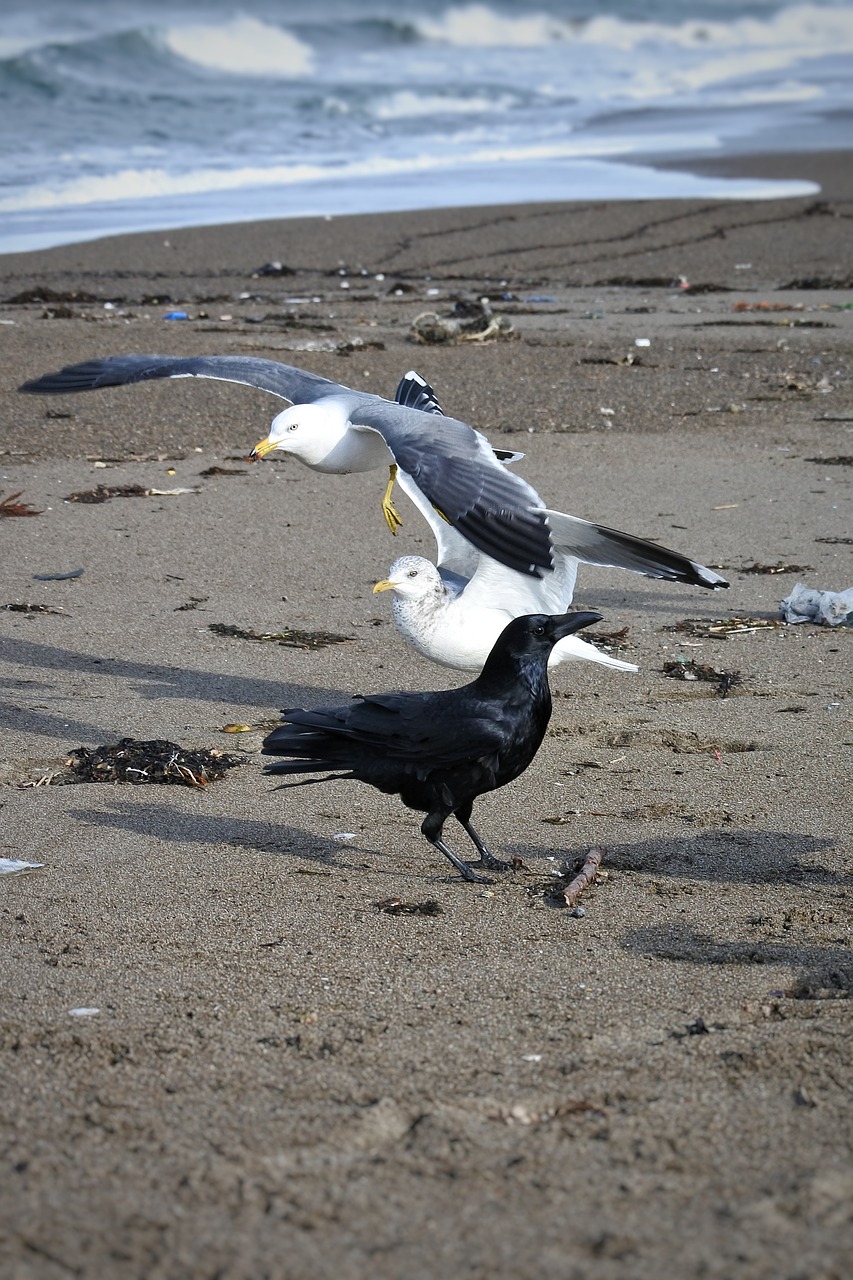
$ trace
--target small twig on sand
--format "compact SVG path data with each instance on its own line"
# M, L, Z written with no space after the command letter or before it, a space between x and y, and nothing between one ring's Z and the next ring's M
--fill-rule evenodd
M594 881L606 852L604 846L593 846L589 851L579 873L573 878L563 891L563 895L567 906L574 907L581 895Z

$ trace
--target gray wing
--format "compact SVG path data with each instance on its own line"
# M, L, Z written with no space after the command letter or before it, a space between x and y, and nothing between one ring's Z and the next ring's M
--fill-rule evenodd
M715 589L729 587L728 581L712 570L680 553L640 538L555 511L545 510L545 515L558 552L575 557L583 563L625 569L655 578Z
M552 566L551 542L541 499L532 486L499 464L486 438L467 424L453 418L419 411L373 396L362 395L350 416L354 425L372 428L383 437L400 469L408 474L419 490L446 520L478 549L519 571L536 575L538 570Z
M24 384L18 389L24 393L47 394L64 394L166 378L200 377L245 384L268 392L292 403L312 402L331 395L350 394L350 389L300 368L261 358L237 356L176 357L164 355L123 355L72 365Z

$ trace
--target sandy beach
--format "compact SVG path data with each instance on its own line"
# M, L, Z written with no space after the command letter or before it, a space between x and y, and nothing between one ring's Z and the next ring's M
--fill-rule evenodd
M550 1280L843 1280L853 1253L851 1082L851 628L779 625L779 603L798 581L832 591L853 585L850 467L853 453L853 176L849 156L808 157L822 194L792 201L532 205L261 223L129 236L0 258L0 337L3 353L0 501L16 493L40 515L0 519L0 672L4 693L0 788L0 856L44 864L29 875L3 875L1 1280L225 1280L500 1276ZM400 498L403 530L392 540L381 517L382 475L318 476L293 460L245 461L282 402L245 387L185 379L59 398L18 395L18 384L66 364L123 352L250 354L280 360L389 397L409 367L430 380L445 409L526 456L517 467L553 507L668 544L725 573L731 589L713 594L612 570L581 568L575 605L599 610L637 676L574 663L553 673L554 713L544 746L521 779L478 802L473 821L498 852L523 864L488 887L461 882L419 834L420 816L367 787L346 781L282 792L262 772L259 743L282 707L334 704L362 691L445 688L466 681L407 650L373 585L399 554L435 550L420 516ZM242 763L204 788L50 783L72 751L126 736L239 753ZM512 330L503 340L416 344L413 320L483 296ZM603 844L606 872L574 916L548 896L560 866ZM313 650L222 634L217 625L262 633L325 630L345 639ZM678 658L740 675L729 694L663 673ZM68 498L101 485L184 491L87 503ZM439 910L391 915L376 905L392 897Z

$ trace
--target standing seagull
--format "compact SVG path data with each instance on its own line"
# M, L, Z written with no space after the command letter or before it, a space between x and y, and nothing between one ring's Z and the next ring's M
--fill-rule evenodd
M263 754L289 757L265 768L269 774L325 773L336 779L359 779L388 794L398 794L406 807L427 813L420 831L468 881L485 882L474 866L497 871L511 868L490 852L470 823L474 799L517 778L531 763L544 737L553 710L547 672L550 652L557 642L602 618L598 613L576 612L558 616L534 615L515 618L501 633L478 678L464 687L438 692L387 693L360 697L348 706L311 710L285 710L285 722L263 741ZM480 854L477 864L465 863L442 839L443 824L454 814ZM304 780L319 783L328 777Z
M564 613L571 604L578 561L557 550L555 569L538 580L509 570L487 555L478 555L478 565L469 581L443 573L423 556L403 556L392 565L388 577L375 584L374 593L393 590L392 612L395 625L404 638L419 654L440 665L467 671L480 671L501 631L511 619L541 609L552 614ZM637 672L637 665L609 655L577 635L568 635L553 647L549 660L549 668L571 660L588 661L623 671Z
M391 476L381 505L392 533L401 522L390 499L394 478L420 509L457 530L461 539L515 570L535 577L553 566L551 539L541 500L533 488L500 464L485 437L466 423L346 387L299 368L264 359L239 356L179 357L159 355L113 356L70 366L20 386L25 393L62 394L164 378L203 377L251 385L291 402L293 407L275 416L268 436L255 447L254 456L263 457L275 451L291 454L316 471L340 474L391 467Z

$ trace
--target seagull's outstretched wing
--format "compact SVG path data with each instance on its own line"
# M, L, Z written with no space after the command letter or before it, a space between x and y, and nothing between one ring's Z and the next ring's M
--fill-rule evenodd
M314 402L330 395L347 394L348 388L302 369L262 358L238 356L177 357L153 354L115 356L72 365L23 384L18 390L26 393L47 394L64 394L160 379L198 377L245 384L268 392L292 403Z
M546 510L545 515L552 534L555 549L558 557L561 553L575 557L583 563L625 569L654 578L700 586L712 589L729 587L728 581L702 564L690 560L682 554L646 540L556 511Z
M265 359L236 356L174 357L158 355L116 356L72 366L24 384L19 390L29 393L69 393L162 378L201 377L248 384L295 403L313 403L333 396L344 404L353 427L376 431L385 441L397 465L444 518L479 549L519 571L535 576L552 565L551 540L538 494L530 485L501 466L484 436L462 421L400 405L373 394L357 391L301 369Z

